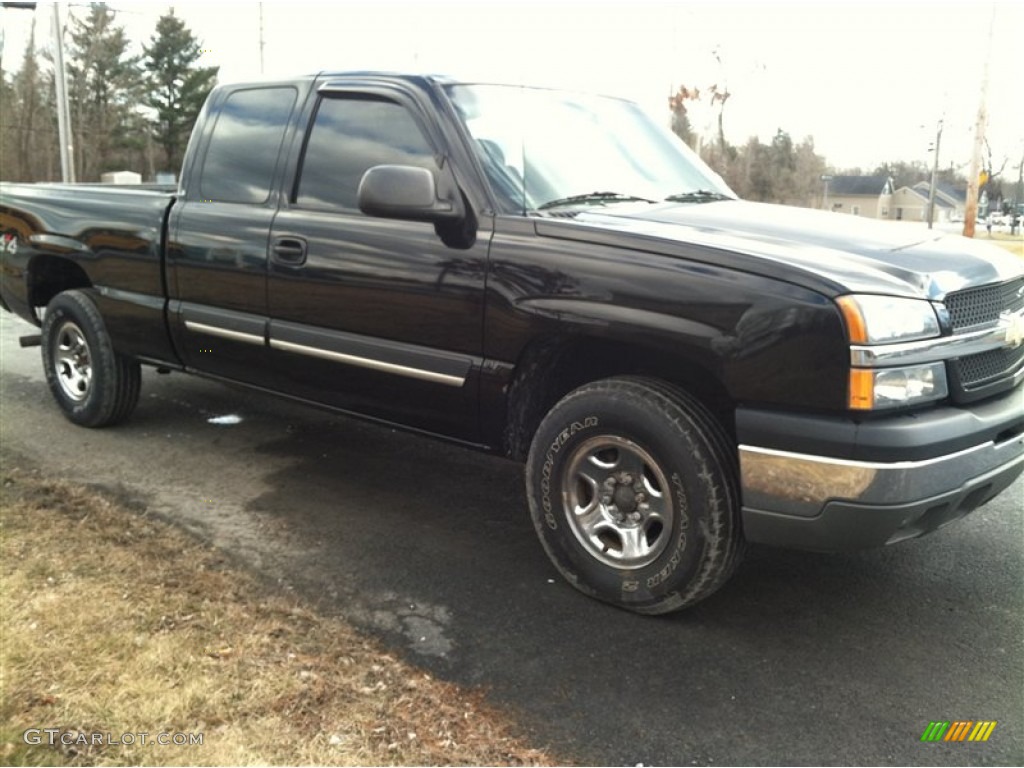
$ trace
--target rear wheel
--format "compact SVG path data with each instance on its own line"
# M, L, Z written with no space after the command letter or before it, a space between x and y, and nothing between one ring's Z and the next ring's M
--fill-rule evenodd
M527 469L527 488L534 525L551 560L570 583L586 594L639 613L666 613L695 604L717 590L732 573L743 551L734 451L721 425L699 402L680 389L656 380L622 377L590 383L569 394L545 417L532 443Z
M42 351L45 374L51 392L67 418L77 424L90 427L100 427L116 424L128 418L138 402L141 382L140 366L137 362L115 352L99 311L90 297L84 291L72 290L56 295L48 305L42 325Z

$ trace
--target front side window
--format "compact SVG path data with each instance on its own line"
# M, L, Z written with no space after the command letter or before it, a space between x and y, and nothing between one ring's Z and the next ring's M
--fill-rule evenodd
M294 202L300 206L323 209L358 209L357 189L366 170L378 165L408 165L437 170L434 153L415 120L406 108L394 102L367 98L325 98L319 104L305 150Z
M204 160L200 177L199 191L201 199L222 202L260 204L268 199L285 132L297 97L297 90L292 87L273 87L235 91L221 105Z

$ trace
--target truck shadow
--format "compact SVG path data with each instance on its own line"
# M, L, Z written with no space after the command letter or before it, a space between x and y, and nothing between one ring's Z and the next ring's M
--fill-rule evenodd
M884 550L828 555L753 548L731 581L707 601L684 613L658 618L640 617L590 600L569 587L549 563L530 524L520 466L502 459L195 379L176 377L146 383L152 395L125 429L175 444L180 441L207 466L222 469L251 464L260 488L242 511L249 546L263 548L249 565L330 614L341 615L414 663L450 681L486 688L491 702L513 709L539 740L571 759L588 764L959 764L968 758L950 751L918 755L920 734L930 718L981 717L1012 722L1024 708L1024 671L1017 641L1024 631L1021 606L1024 566L1020 543L1022 481L1000 501L927 538ZM1000 742L985 745L984 762L1019 764L1024 742L1008 729ZM207 426L210 417L239 414L235 427Z
M994 560L991 541L998 535L977 517L962 522L956 535L947 531L888 550L826 555L753 548L733 579L711 599L685 613L659 618L638 617L588 599L565 584L545 557L529 521L520 467L504 460L342 418L327 416L296 425L287 437L262 444L257 450L287 460L288 467L266 478L272 489L251 503L248 510L285 531L300 552L283 575L298 592L377 635L417 663L453 681L488 687L494 700L517 709L545 741L568 749L585 763L765 762L772 753L784 762L820 762L835 739L857 743L860 725L835 718L838 704L888 719L885 727L910 743L920 734L919 719L942 703L964 674L992 677L980 659L1000 652L1000 632L1020 625L1020 617L998 605L1019 604L1020 592L1004 579L963 578L964 567L992 572L1009 560L1020 579L1021 558L1006 541ZM977 649L955 671L932 663L953 645ZM736 744L734 725L723 729L723 717L765 736L761 746ZM883 760L886 754L860 739L859 761ZM794 717L801 717L803 741L797 746L785 734ZM878 696L901 680L901 695L890 699ZM995 628L979 637L979 622Z

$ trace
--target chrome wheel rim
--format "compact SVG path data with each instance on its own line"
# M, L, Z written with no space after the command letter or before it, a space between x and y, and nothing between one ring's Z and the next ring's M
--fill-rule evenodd
M633 442L615 435L592 437L581 444L569 457L562 479L563 508L573 533L589 554L602 563L618 569L636 569L645 567L656 560L666 549L675 521L675 508L670 487L664 472L650 454Z
M91 388L93 371L89 346L80 327L72 321L65 321L57 330L53 358L54 368L57 381L64 395L75 402L82 402L88 395Z

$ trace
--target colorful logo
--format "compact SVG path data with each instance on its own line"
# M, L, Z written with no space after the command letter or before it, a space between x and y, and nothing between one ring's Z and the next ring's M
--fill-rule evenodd
M940 741L951 742L961 742L965 741L978 742L988 741L998 721L931 721L923 732L920 741L925 742L936 742Z

